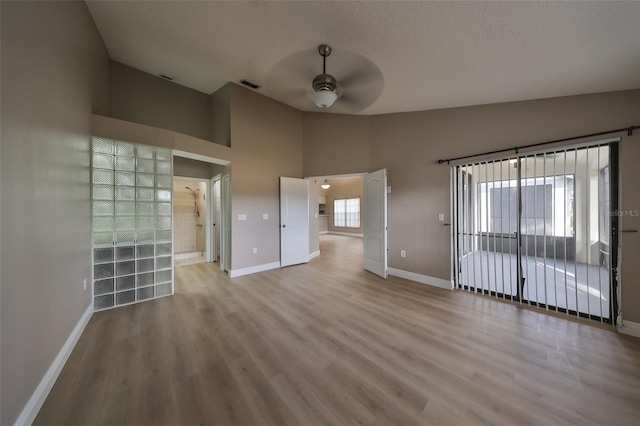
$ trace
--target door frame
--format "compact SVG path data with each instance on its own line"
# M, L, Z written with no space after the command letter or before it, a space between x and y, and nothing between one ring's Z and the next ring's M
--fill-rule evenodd
M209 212L209 221L211 225L207 230L207 247L211 249L207 253L207 261L210 263L216 262L222 245L221 241L216 239L216 229L221 228L221 223L217 223L216 218L216 210L219 206L216 200L215 188L216 182L218 185L218 191L221 191L221 174L218 174L210 179L209 192L210 203L208 204ZM222 198L220 193L220 204L222 204ZM219 233L221 239L223 233Z
M354 172L356 173L336 174L328 175L310 176L303 178L310 181L316 180L323 181L326 179L338 179L358 177L363 177L363 199L364 197L364 193L365 177L372 172ZM388 254L385 258L387 274L388 276ZM387 210L385 213L385 217L388 218L388 203L384 203ZM363 245L364 243L364 235L354 235L354 236L363 238ZM386 250L388 253L388 231L387 234L387 244ZM389 191L388 185L386 189L385 196ZM363 262L364 260L364 251L363 253ZM315 216L317 219L317 213Z
M230 272L231 268L231 195L231 177L229 173L222 176L221 183L221 240L220 263L220 270L223 271Z
M230 168L227 173L222 175L220 184L221 198L221 218L222 226L220 232L221 236L220 253L220 270L225 271L230 270L231 264L231 255L230 251L231 241L231 224L230 220L231 214L231 197ZM174 149L172 152L172 165L174 157L180 157L223 166L230 167L232 162L226 160ZM172 176L174 179L179 178L188 180L209 182L206 193L210 196L207 203L207 207L212 213L214 210L212 202L214 197L210 197L212 177L206 179L181 176ZM211 226L212 222L207 213L206 230L206 241L205 245L207 252L206 256L208 262L211 245L212 228ZM230 227L228 231L229 237L229 241L225 244L223 232L225 223ZM228 187L225 194L222 182L227 177ZM224 270L223 257L227 263ZM172 242L175 246L175 235Z
M177 180L184 181L188 181L205 183L205 189L203 195L205 196L204 203L208 213L204 215L205 223L205 251L204 256L207 262L211 262L207 259L209 259L211 251L211 247L210 234L211 223L209 211L211 209L210 184L210 179L198 178L194 177L180 176L174 175L172 177L174 182ZM175 190L175 185L173 185L173 190ZM173 219L175 222L175 214Z

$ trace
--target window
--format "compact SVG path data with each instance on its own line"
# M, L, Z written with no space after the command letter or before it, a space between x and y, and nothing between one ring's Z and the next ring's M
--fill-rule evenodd
M535 178L522 178L521 183L522 215L521 230L524 235L543 235L561 237L570 237L574 235L573 216L574 175L561 175ZM479 218L482 232L512 234L517 231L517 185L515 180L479 183L480 207L480 213Z
M333 212L334 222L334 227L360 228L360 198L351 198L349 199L338 199L334 200L334 208Z

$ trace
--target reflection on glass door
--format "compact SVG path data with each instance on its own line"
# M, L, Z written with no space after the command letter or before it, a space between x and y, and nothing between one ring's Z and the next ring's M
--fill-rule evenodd
M612 169L610 160L612 144L592 146L519 156L515 158L455 166L456 210L456 284L461 288L569 314L610 322L615 316L616 303L612 270L611 248L612 222L616 218L606 213L611 211Z

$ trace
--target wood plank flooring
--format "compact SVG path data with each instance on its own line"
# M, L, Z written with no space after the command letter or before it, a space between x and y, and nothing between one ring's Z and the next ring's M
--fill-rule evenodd
M523 425L527 424L640 425L640 339L618 334L610 328L464 292L443 290L392 277L386 281L362 270L362 239L327 235L321 238L321 256L306 264L230 279L213 264L200 264L176 268L176 295L94 314L34 423L40 425L431 425L470 424Z

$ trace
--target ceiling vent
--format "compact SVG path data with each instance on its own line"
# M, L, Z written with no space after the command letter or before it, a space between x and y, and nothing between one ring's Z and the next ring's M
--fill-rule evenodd
M260 86L245 79L244 79L240 81L240 83L251 88L255 90L260 88Z
M162 78L166 80L171 81L175 80L173 78L163 74L157 74Z

